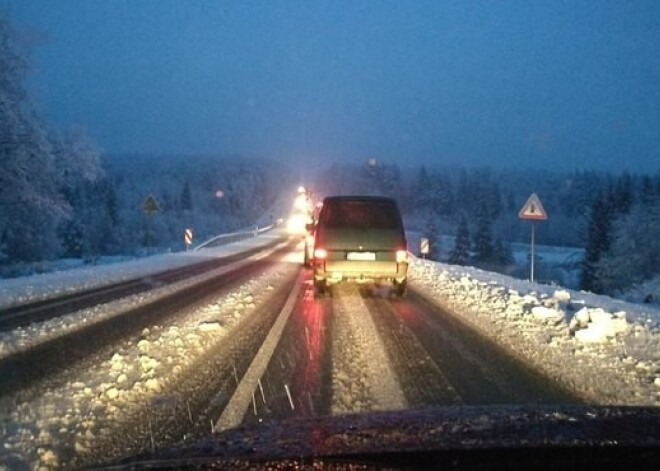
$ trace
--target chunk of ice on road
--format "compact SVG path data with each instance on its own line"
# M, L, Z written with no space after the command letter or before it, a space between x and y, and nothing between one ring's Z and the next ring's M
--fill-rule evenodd
M203 322L198 325L200 332L211 332L218 331L222 328L219 322Z
M145 382L145 386L147 390L152 391L157 393L161 392L161 387L157 379L153 378L149 379Z
M612 319L610 322L610 329L615 335L618 334L625 333L629 330L629 326L625 319L615 318L617 319Z
M41 461L44 465L49 466L57 466L58 462L58 458L52 450L46 450L41 456Z
M553 297L557 300L562 302L566 302L570 300L571 297L569 292L565 290L556 290L553 295Z
M575 332L575 336L578 341L586 343L603 342L609 338L614 337L618 334L627 332L629 327L625 319L617 318L613 318L610 316L605 316L600 313L591 320L586 329L579 330Z
M607 323L612 319L612 315L610 313L605 311L601 308L589 309L589 315L591 322L596 323Z
M76 441L74 445L74 448L77 454L84 454L89 452L90 450L87 446L80 441Z
M146 355L140 355L139 360L142 370L146 372L159 366L160 363L157 360Z
M579 324L586 327L590 320L589 310L587 307L583 307L578 311L574 314L574 319L576 319Z
M532 313L534 317L538 320L544 321L553 320L559 320L563 318L563 312L555 309L543 306L536 306L532 308Z
M524 304L537 305L539 304L539 299L531 294L527 294L522 297L520 301Z
M583 343L596 343L605 342L607 339L607 333L602 324L590 324L587 328L579 330L575 332L575 339Z

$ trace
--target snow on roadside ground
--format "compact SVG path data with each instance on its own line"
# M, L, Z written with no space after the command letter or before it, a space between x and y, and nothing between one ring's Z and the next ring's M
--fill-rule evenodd
M0 463L5 463L11 469L31 469L67 467L73 456L88 454L97 442L109 439L120 424L127 422L136 411L146 408L164 408L185 407L171 390L180 378L184 377L199 358L230 336L233 329L243 318L254 314L257 307L266 300L275 288L299 269L299 263L276 264L237 287L219 296L204 307L182 314L168 324L157 323L137 332L133 341L115 346L113 350L88 360L74 371L66 372L44 386L27 400L19 396L2 398L0 405L0 417L4 427L0 431L0 441L5 445L0 450Z
M652 303L660 310L660 276L657 277L627 289L620 294L622 298L628 301L642 303Z
M261 234L257 237L243 240L212 248L202 250L198 252L191 251L157 255L141 259L108 265L87 267L58 272L23 277L4 280L0 280L0 308L36 301L78 292L97 287L146 276L169 269L177 268L228 255L265 245L284 234L282 230L278 229Z
M264 258L287 243L277 244L273 249L255 254L245 259L190 278L142 293L133 295L111 302L95 306L42 322L34 323L11 330L0 333L0 359L28 349L57 337L85 328L89 326L143 305L151 303L196 284L234 270L237 266L242 265Z
M633 304L603 296L542 285L468 267L456 266L412 258L409 275L414 288L452 311L465 321L522 359L579 393L590 403L607 404L660 405L660 310L647 305Z

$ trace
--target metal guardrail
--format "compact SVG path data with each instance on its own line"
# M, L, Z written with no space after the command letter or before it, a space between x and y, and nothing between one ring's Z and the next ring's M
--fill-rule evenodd
M255 237L262 233L270 230L274 228L277 224L272 224L261 228L257 227L250 231L243 231L218 235L200 244L193 248L193 251L198 251L201 249L217 245L229 243Z

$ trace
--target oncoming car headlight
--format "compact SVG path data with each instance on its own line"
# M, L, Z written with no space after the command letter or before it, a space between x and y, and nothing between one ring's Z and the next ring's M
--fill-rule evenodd
M304 214L294 214L289 217L287 224L287 231L291 234L304 234L306 231L306 224L308 217Z

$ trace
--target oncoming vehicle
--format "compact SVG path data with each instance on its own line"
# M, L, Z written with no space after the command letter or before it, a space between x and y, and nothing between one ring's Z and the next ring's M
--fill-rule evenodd
M395 201L391 198L366 196L332 196L324 199L315 234L313 263L314 283L317 292L321 294L327 290L328 285L344 281L367 281L392 283L398 296L403 296L406 290L408 265L407 244L399 210Z

